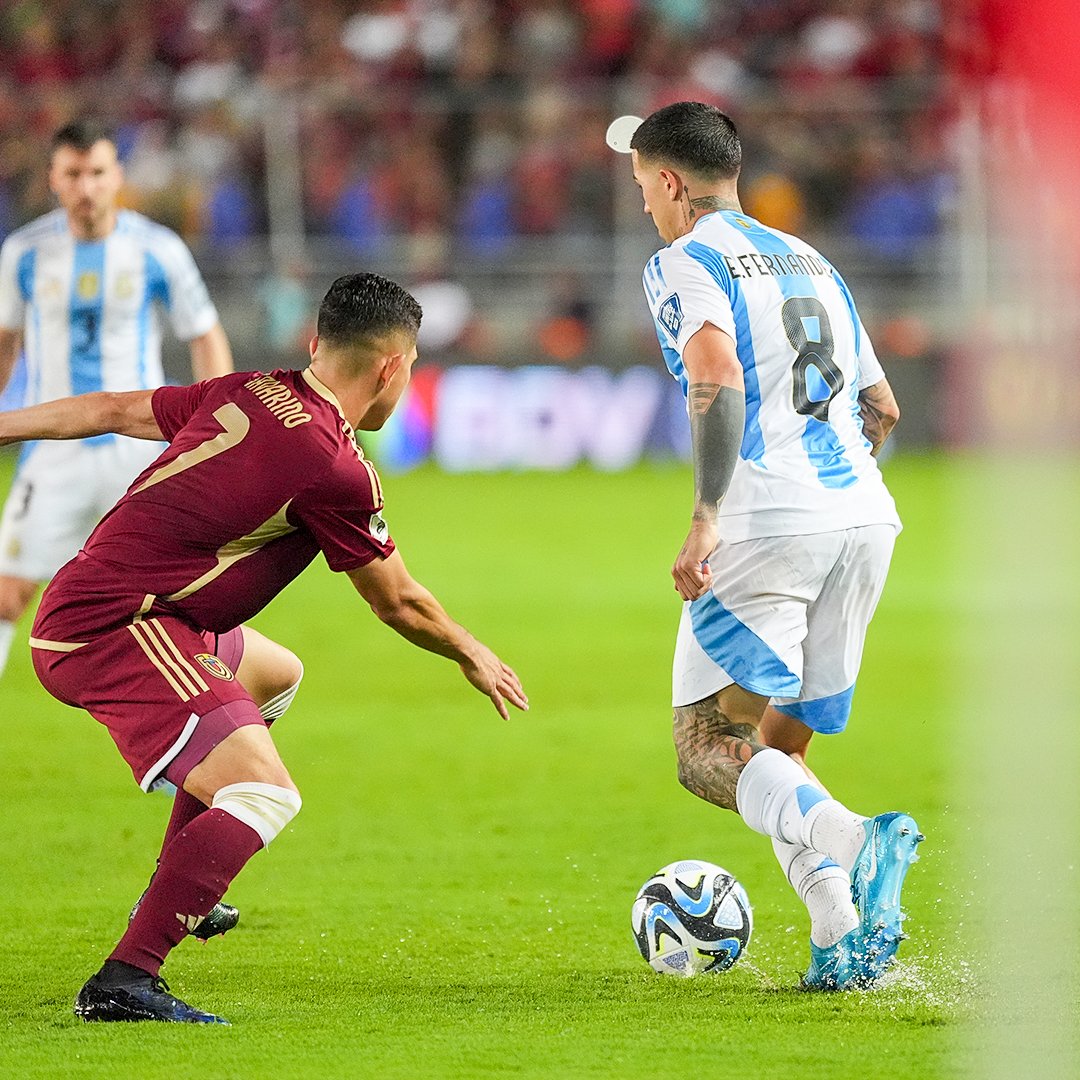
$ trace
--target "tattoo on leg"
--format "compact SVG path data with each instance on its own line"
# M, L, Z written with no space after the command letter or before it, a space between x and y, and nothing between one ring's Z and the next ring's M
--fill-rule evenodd
M681 784L703 800L733 811L737 810L735 793L739 775L752 756L764 748L757 740L757 730L753 725L733 722L722 712L716 694L691 705L674 707L674 740L678 757L678 776Z

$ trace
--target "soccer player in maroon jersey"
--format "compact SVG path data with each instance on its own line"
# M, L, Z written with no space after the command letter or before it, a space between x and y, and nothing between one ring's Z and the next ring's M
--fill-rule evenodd
M378 430L390 416L410 377L422 309L403 288L375 274L339 277L322 302L307 370L233 374L189 387L120 393L92 393L0 415L0 445L20 440L81 438L107 432L169 441L169 448L141 475L44 593L30 638L36 672L46 689L61 701L84 708L106 726L144 791L171 782L179 789L156 871L123 937L103 966L79 991L74 1012L86 1020L155 1020L226 1023L171 996L158 973L170 949L199 928L248 859L273 839L296 815L302 802L268 731L268 723L288 707L303 670L294 654L243 625L322 551L331 569L345 573L379 618L416 645L457 661L466 677L508 719L507 702L525 710L528 702L515 672L447 615L435 597L410 576L386 529L379 478L354 441L354 429Z

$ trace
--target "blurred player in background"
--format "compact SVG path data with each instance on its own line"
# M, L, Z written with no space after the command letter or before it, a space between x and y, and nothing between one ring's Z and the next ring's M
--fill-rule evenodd
M403 288L377 275L357 274L336 280L321 304L310 367L300 372L241 373L187 387L70 398L0 415L0 444L23 439L72 439L112 432L171 443L97 527L77 558L61 569L43 594L31 639L35 668L45 687L61 701L84 708L106 725L144 791L170 781L179 789L156 872L124 936L103 967L80 991L74 1011L85 1020L154 1020L225 1023L174 998L158 975L166 956L212 910L247 860L280 833L300 809L300 798L268 732L268 723L286 711L303 671L294 654L243 625L322 551L331 569L345 573L379 618L414 644L457 661L467 679L508 718L507 701L524 710L528 705L516 673L448 616L436 599L409 575L384 523L380 479L355 442L354 429L376 430L388 419L410 378L422 310Z
M231 349L189 250L176 234L139 214L116 208L123 177L112 135L95 121L79 120L60 128L53 137L48 181L61 206L10 235L0 250L0 392L6 385L22 348L27 366L27 405L96 390L129 391L162 386L161 337L154 301L164 305L176 336L190 343L192 368L197 381L232 372ZM74 556L96 523L162 448L142 441L109 434L78 443L26 446L0 522L0 675L6 664L16 625L42 583Z
M810 912L812 958L803 987L833 990L872 983L892 961L900 935L900 888L921 836L910 816L892 813L866 819L829 797L804 764L812 734L840 732L846 724L868 624L885 582L899 520L874 458L900 413L842 278L814 248L743 215L736 190L742 151L733 122L713 106L682 101L655 112L634 130L628 146L646 207L666 245L647 265L643 281L666 363L687 396L692 435L695 491L691 527L671 573L684 604L676 647L673 682L674 732L680 781L696 796L739 813L750 827L771 837L782 868Z

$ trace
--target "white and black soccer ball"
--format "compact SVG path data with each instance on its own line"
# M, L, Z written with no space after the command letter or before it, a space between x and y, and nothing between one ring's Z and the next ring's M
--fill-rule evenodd
M639 891L632 908L632 929L641 955L656 971L688 977L702 972L718 972L730 968L745 951L752 933L752 911L746 891L733 875L717 865L697 860L684 860L664 867L649 879Z

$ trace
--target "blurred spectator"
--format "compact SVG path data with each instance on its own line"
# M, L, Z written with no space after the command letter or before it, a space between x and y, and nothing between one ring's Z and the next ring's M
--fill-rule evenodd
M801 234L804 226L805 202L796 184L786 176L771 172L760 175L750 183L743 186L741 194L742 205L748 214L766 225L791 234Z
M222 177L212 188L204 203L205 233L207 241L219 249L230 249L255 236L258 223L255 204L245 183L240 177L231 174Z
M932 240L937 238L941 221L942 185L937 176L917 173L910 158L895 161L896 152L890 144L878 135L864 141L860 148L857 166L857 185L846 218L850 232L872 255L889 262L899 269L910 269Z
M363 258L444 247L452 234L465 255L508 258L532 237L598 239L614 228L613 167L601 136L608 118L623 111L646 111L684 96L714 102L747 123L755 171L742 185L748 211L787 231L846 231L876 259L905 261L937 234L949 199L940 141L943 55L958 48L958 21L935 0L308 0L101 0L19 0L0 9L0 232L51 206L49 191L26 162L40 156L42 134L87 107L97 108L116 126L128 177L127 202L220 249L259 232L270 218L268 188L282 189L280 176L267 176L267 129L283 130L276 109L286 99L299 118L299 137L291 151L300 173L302 228L311 235L338 237Z

